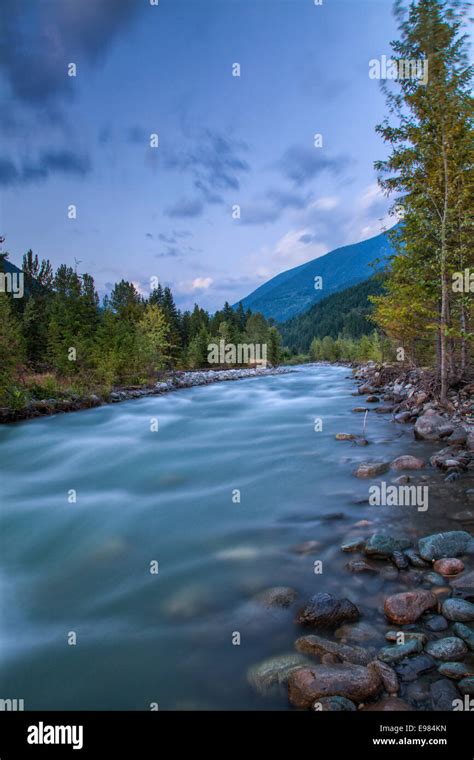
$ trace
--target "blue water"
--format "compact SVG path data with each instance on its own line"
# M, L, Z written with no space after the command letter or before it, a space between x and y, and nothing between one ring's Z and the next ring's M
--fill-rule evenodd
M363 415L352 414L354 385L345 367L301 367L289 374L222 383L75 413L4 426L0 430L2 478L0 537L0 696L25 699L25 709L149 709L152 702L162 709L288 709L284 692L265 699L253 691L246 679L246 669L269 656L291 652L298 633L292 621L294 610L266 610L252 598L263 589L279 585L293 586L303 599L319 590L348 595L358 603L365 618L379 624L383 581L351 574L343 568L349 557L340 552L341 542L382 527L414 534L445 525L440 509L422 515L408 508L376 508L354 502L367 495L368 483L352 477L357 462L373 458L390 459L402 453L430 454L432 449L414 442L410 429L370 412L367 433L372 445L364 448L334 440L335 432L362 432ZM300 555L291 551L295 544L311 539L322 542L318 555ZM314 575L313 560L323 560L323 574ZM313 430L316 417L323 418L323 432ZM372 527L354 527L360 519L369 519ZM240 632L240 646L231 644L234 632ZM158 561L158 574L149 573L152 561ZM75 503L67 499L72 488L78 495ZM150 430L153 418L158 419L158 433ZM72 632L77 644L67 643Z

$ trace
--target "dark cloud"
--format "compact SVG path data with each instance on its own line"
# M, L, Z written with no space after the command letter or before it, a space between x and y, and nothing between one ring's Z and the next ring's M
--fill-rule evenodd
M195 187L201 192L206 202L211 203L223 202L216 190L238 190L240 186L240 177L251 169L248 164L239 154L246 149L245 144L213 131L207 129L202 135L197 137L193 147L185 150L169 150L163 152L164 168L183 172L189 171L193 174Z
M145 235L146 238L153 239L153 235L151 233L147 232Z
M85 176L90 170L90 161L88 155L76 153L70 150L47 150L42 152L37 159L23 161L19 166L9 159L0 159L0 185L7 186L32 183L45 180L52 174L57 173L68 175Z
M304 244L309 244L319 242L319 239L317 235L310 233L306 233L302 235L301 235L298 240Z
M346 167L350 165L350 158L341 155L332 157L325 156L323 148L308 148L300 146L293 146L286 150L281 158L277 163L277 169L282 173L285 178L290 180L297 186L301 186L324 172L328 172L334 175L340 174Z
M306 208L311 198L310 194L301 194L283 190L281 191L272 189L267 191L263 199L259 200L242 208L241 223L245 225L255 225L273 223L277 221L287 209L301 210Z
M122 27L129 24L136 13L146 6L135 0L90 0L79 2L75 0L62 0L53 3L42 0L29 0L22 2L15 0L2 0L0 7L0 23L2 30L0 45L0 68L9 84L15 97L30 105L43 107L56 99L72 97L74 79L67 76L67 66L69 62L95 64L104 56L107 48Z
M202 215L204 208L203 202L199 199L190 199L182 198L164 210L165 215L171 218L192 218Z

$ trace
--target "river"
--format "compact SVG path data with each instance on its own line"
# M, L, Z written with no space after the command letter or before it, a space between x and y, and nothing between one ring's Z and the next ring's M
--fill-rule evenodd
M187 389L175 393L5 426L0 429L2 475L0 576L2 613L0 623L0 696L25 700L25 709L149 709L154 702L162 709L289 709L284 691L264 699L247 684L246 669L267 657L292 651L297 632L293 622L294 610L266 609L253 598L265 588L282 585L295 587L302 601L318 590L347 596L358 604L365 620L381 627L380 600L387 584L382 578L348 573L341 543L381 528L414 535L445 527L461 527L446 518L443 503L448 486L439 485L427 514L408 507L372 507L359 501L367 497L368 483L351 475L357 463L374 458L392 459L402 453L429 456L434 446L414 442L411 428L370 412L368 419L368 448L334 440L337 432L362 433L363 415L349 413L356 403L353 381L344 367L304 366L291 373ZM295 554L293 547L309 539L321 542L316 554ZM322 560L323 573L314 574L314 560ZM370 520L371 527L355 527L359 520ZM390 591L407 588L392 582Z

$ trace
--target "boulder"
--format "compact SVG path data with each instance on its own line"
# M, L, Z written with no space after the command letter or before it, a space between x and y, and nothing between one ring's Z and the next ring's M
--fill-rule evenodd
M449 620L457 622L468 622L474 620L474 604L466 600L453 598L446 599L442 606L442 614Z
M421 440L436 441L448 436L453 432L454 428L452 424L438 414L432 409L428 409L424 414L417 419L414 428L414 434L416 439Z
M390 464L386 462L379 463L361 463L354 472L354 475L359 478L372 478L384 473L389 470Z
M468 653L468 648L464 641L457 637L448 637L429 642L425 648L426 653L430 656L446 662L453 661L463 658Z
M328 640L316 635L309 635L299 638L295 643L295 647L298 652L312 656L321 657L327 654L331 654L341 661L359 665L366 665L372 660L372 653L369 651L360 647L348 646L344 644Z
M403 455L396 458L391 464L391 468L398 470L417 470L421 469L425 467L425 462L417 457L409 455Z
M375 671L362 666L349 664L341 664L339 665L319 665L309 668L302 668L291 673L288 682L288 690L290 703L298 708L309 709L320 698L336 696L343 697L358 704L376 696L381 687L381 680Z
M415 622L424 612L437 606L438 601L436 596L431 591L425 590L412 591L404 592L387 597L385 601L384 608L385 614L389 620L399 625L402 625Z
M444 559L436 560L433 567L434 571L444 576L453 576L457 575L464 570L464 565L462 561L456 558L446 558Z
M358 620L360 616L358 608L348 599L339 599L328 593L321 592L314 595L307 604L300 609L296 617L295 622L301 625L310 626L316 628L334 628L345 622L349 622Z
M467 531L450 531L433 534L420 539L418 543L419 554L424 559L431 562L438 559L455 557L469 553L474 553L474 540Z

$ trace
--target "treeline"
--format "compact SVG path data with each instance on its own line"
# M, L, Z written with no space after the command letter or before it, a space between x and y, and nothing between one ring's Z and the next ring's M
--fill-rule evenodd
M386 89L388 106L393 122L385 121L376 128L391 149L389 159L374 164L381 174L380 184L385 191L394 195L395 207L404 220L391 234L396 252L386 283L386 294L373 297L375 322L405 353L407 360L415 364L435 366L440 399L446 401L449 388L469 378L472 368L474 316L474 255L472 221L472 202L474 155L472 82L473 68L468 61L466 36L463 32L465 3L417 0L405 11L399 2L397 13L401 38L392 45L394 61L420 61L425 67L425 82L413 77L397 78L395 92Z
M228 303L213 315L196 305L192 311L181 311L177 308L170 288L159 285L145 298L139 293L133 283L123 280L115 284L109 296L100 301L92 275L78 273L70 266L60 265L55 272L48 260L41 261L30 251L23 257L24 295L21 299L0 292L0 406L21 406L30 394L41 395L42 391L53 395L65 387L81 392L87 390L106 392L114 386L138 385L153 381L161 370L208 368L208 346L223 339L226 343L267 344L267 362L277 364L280 359L280 337L278 331L259 313L244 310L242 306L234 310Z
M373 304L368 300L369 296L382 294L383 275L377 274L371 278L325 298L312 306L308 311L295 317L279 326L284 345L289 347L292 352L307 353L313 338L320 338L329 337L335 339L340 336L344 338L359 338L372 332L375 326L368 319L373 311Z
M329 335L322 338L314 338L310 344L309 357L311 361L328 361L332 362L341 361L365 361L372 360L376 362L392 361L396 358L394 348L390 340L372 329L372 333L362 335L359 339L340 336L335 339Z

